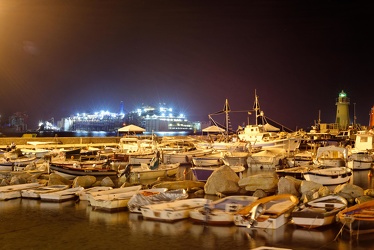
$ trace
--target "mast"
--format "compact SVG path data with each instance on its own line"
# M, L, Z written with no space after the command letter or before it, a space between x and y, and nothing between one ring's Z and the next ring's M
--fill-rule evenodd
M225 105L223 110L225 113L226 129L226 141L228 140L229 130L229 123L230 125L229 117L230 107L228 101L228 99L225 100Z
M256 91L255 89L255 100L253 108L254 112L255 110L256 124L255 123L256 127L258 124L258 120L259 112L260 108L258 98Z

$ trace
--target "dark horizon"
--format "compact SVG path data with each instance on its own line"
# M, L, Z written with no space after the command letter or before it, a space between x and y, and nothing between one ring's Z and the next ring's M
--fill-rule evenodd
M358 124L368 125L370 111L374 103L372 92L371 58L369 54L372 17L370 5L364 1L303 1L289 0L283 1L263 0L243 1L239 0L223 1L115 0L106 1L92 0L57 0L53 1L31 0L14 0L0 2L0 114L4 123L8 116L16 112L24 112L29 115L29 127L37 127L38 120L60 119L76 113L104 110L117 113L122 100L126 112L136 109L135 105L143 103L151 105L165 103L184 113L192 121L208 121L208 115L222 109L227 98L232 110L252 110L256 90L264 115L294 130L311 127L321 111L321 122L334 124L336 113L335 101L341 91L346 92L351 101L350 116L353 123L354 108ZM234 113L231 119L234 128L247 122L247 114Z

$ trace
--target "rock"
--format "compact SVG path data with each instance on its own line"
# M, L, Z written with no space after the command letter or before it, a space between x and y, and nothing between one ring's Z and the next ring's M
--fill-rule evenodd
M115 185L113 181L110 177L105 177L101 182L101 186L110 187L115 187Z
M359 197L364 195L364 189L356 185L348 183L346 183L344 184L339 185L334 189L334 193L343 197L346 198L349 203L354 203L355 199Z
M50 174L49 178L48 183L49 186L54 185L69 185L69 187L72 183L72 181L65 178L55 173L51 173L53 174Z
M0 186L5 186L9 185L9 183L6 179L2 179L0 183Z
M79 187L88 188L92 187L92 186L96 181L96 177L87 175L85 176L80 176L76 177L73 181L72 187Z
M331 192L329 188L325 186L322 186L318 191L319 197L327 196L327 195L331 194Z
M301 183L300 188L300 193L303 194L309 192L307 193L313 192L313 193L318 191L323 185L321 184L310 181L303 180Z
M255 191L252 196L260 198L262 198L267 196L267 193L264 191L259 189Z
M295 181L289 178L282 177L279 179L278 186L278 194L290 194L294 195L298 197L300 196L300 194L297 188L297 185Z
M239 177L231 167L226 165L223 165L214 171L208 179L204 187L204 190L205 194L214 195L218 193L227 194L237 193L238 192L240 188L238 184L239 178Z
M275 192L277 189L278 182L279 180L276 174L274 173L266 173L264 174L258 174L245 177L239 180L238 185L241 187L245 187L246 192L247 191L251 191L253 192L259 189L264 191L267 192Z

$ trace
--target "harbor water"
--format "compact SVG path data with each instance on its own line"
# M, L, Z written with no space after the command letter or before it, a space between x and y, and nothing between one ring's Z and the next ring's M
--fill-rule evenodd
M96 211L85 201L68 201L59 203L43 202L39 200L25 199L20 198L0 202L0 249L136 249L178 249L182 250L199 249L251 249L263 246L290 249L372 249L372 235L351 236L345 231L341 232L341 224L336 224L326 228L309 230L299 228L289 223L277 229L249 229L245 227L229 226L214 226L195 223L187 219L172 223L144 220L141 215L127 212L129 211L111 212ZM364 188L373 188L371 171L354 171L351 182ZM205 196L208 198L217 199L217 197Z

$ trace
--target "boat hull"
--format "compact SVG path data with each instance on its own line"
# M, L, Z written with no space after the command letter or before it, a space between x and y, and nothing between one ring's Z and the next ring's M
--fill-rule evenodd
M210 200L202 198L196 198L192 199L179 200L171 202L156 204L146 205L141 207L141 211L144 219L153 220L171 222L189 218L190 214L190 210L200 207L203 207Z

